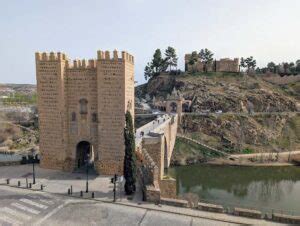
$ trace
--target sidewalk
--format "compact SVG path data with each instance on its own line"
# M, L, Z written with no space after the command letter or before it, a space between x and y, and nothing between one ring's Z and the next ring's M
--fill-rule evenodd
M36 184L31 188L35 190L40 190L41 184L45 185L43 191L49 193L63 195L67 196L67 192L71 185L73 186L73 193L72 197L76 198L80 198L80 191L83 191L83 198L87 198L91 200L111 203L113 199L113 184L111 184L109 176L98 176L94 175L89 176L89 193L85 193L86 185L86 175L79 173L68 173L55 170L43 169L36 165ZM117 200L116 204L156 211L161 211L181 215L195 217L220 221L230 223L252 225L282 225L280 224L263 220L239 217L226 214L209 212L186 208L175 207L166 205L157 205L141 201L141 195L139 191L132 200L128 200L124 194L123 189L123 183L119 183L117 187ZM19 180L21 183L21 187L26 188L25 178L27 177L29 183L32 183L32 165L21 165L17 166L12 166L0 167L0 184L6 185L6 179L10 177L10 186L17 186ZM93 191L95 194L95 199L90 198Z
M36 184L31 186L34 189L40 189L41 185L44 186L43 190L47 192L58 194L67 194L68 190L72 185L73 188L73 194L78 194L79 196L80 191L86 192L86 173L72 173L40 168L39 165L35 165ZM17 185L19 180L21 183L21 187L26 187L26 178L28 178L28 183L33 183L32 170L32 164L28 164L24 165L8 166L0 167L0 184L6 184L6 179L10 177L10 185ZM89 175L88 185L90 193L89 194L91 197L91 192L95 192L95 197L108 201L113 200L113 184L111 184L111 177L107 176ZM118 192L117 197L123 200L124 198L123 191L123 187L120 182L117 187Z

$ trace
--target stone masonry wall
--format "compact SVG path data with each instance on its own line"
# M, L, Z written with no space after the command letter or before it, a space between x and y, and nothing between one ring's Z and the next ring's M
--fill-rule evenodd
M232 59L226 58L225 58L218 60L214 61L208 65L207 66L207 71L226 72L239 72L239 59L237 58ZM203 72L204 70L204 63L199 60L201 59L198 59L198 60L193 66L188 63L190 59L191 55L192 54L187 54L186 53L185 58L186 71L191 72L193 71L198 72Z
M105 174L112 174L116 173L120 175L123 173L124 145L124 137L123 132L125 125L125 114L127 109L131 112L133 117L134 97L133 60L132 56L122 51L122 58L119 58L116 51L113 52L113 57L110 57L110 54L107 50L106 52L98 51L97 70L98 82L97 80L98 88L98 111L100 123L98 128L99 152L99 162L97 162L97 166L98 170Z
M163 136L157 136L159 137L144 138L143 141L142 145L144 149L146 149L148 154L149 154L157 166L159 170L159 179L161 179L163 178L164 170L164 141Z
M176 180L172 178L165 178L159 181L159 185L161 193L161 196L165 198L171 198L176 199L177 197Z
M64 101L64 87L65 65L65 55L58 53L59 54L50 53L50 55L46 53L41 54L36 52L36 54L37 89L38 95L39 123L40 135L40 150L43 157L41 160L41 166L47 168L56 169L60 169L62 168L65 156L65 133L64 135L65 127L64 118L65 114Z

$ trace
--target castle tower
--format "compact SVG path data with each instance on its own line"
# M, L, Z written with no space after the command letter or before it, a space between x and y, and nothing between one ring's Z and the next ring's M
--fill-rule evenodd
M122 174L125 151L123 130L125 125L125 114L128 109L134 118L134 61L133 56L125 52L119 53L115 50L114 53L98 51L98 55L97 60L92 59L88 60L74 60L72 65L67 59L65 55L60 53L54 54L41 53L36 53L36 70L38 101L40 136L41 166L45 168L60 169L68 171L81 170L88 160L96 171L101 174Z
M124 137L123 133L125 124L125 114L127 110L131 112L133 118L134 116L134 60L132 56L126 52L122 52L121 56L118 55L117 51L114 51L112 55L107 51L103 52L98 50L97 69L98 106L98 114L100 123L98 129L99 157L99 161L97 165L98 171L102 172L105 174L113 174L115 173L122 174L123 170L123 164L125 152L124 151Z
M36 72L37 82L38 104L39 119L40 141L40 149L42 157L41 162L41 167L56 169L61 169L63 165L65 156L66 135L65 132L66 127L65 124L64 78L65 72L66 58L64 54L51 52L50 54L44 53L36 53L35 57L36 59Z

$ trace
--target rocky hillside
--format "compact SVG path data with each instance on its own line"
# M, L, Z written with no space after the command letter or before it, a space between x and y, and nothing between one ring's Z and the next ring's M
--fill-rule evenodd
M193 100L192 112L200 112L204 110L208 110L212 111L221 110L224 112L247 112L247 106L251 105L253 112L268 112L297 111L297 100L296 98L297 92L288 92L281 86L274 85L265 81L259 77L253 77L230 73L215 73L207 75L199 74L194 75L186 74L178 76L162 75L150 80L147 84L137 87L136 92L136 96L143 97L148 93L151 97L155 96L156 98L165 97L174 87L181 92L186 99Z
M284 86L275 85L263 80L261 77L226 73L213 73L205 75L199 74L192 75L186 74L178 76L162 75L150 80L147 84L137 87L136 94L139 97L144 97L147 93L152 97L163 99L174 87L182 93L185 99L192 100L191 114L188 114L183 117L179 132L219 149L229 152L243 152L241 153L272 151L299 150L300 146L300 116L297 112L299 107L299 93L294 90L291 93L291 87L298 87L299 84ZM196 114L208 111L212 113L218 110L222 110L223 114ZM195 152L195 147L190 147L190 153ZM183 150L176 150L175 157L177 153ZM189 149L186 144L185 149ZM188 155L186 150L184 154ZM245 114L249 112L253 114Z

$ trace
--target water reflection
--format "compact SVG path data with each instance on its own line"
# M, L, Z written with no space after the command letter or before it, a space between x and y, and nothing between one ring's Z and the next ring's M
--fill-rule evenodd
M222 166L194 165L190 166L176 167L169 170L169 174L177 179L177 187L179 195L190 192L198 194L201 200L202 199L231 206L236 205L247 207L254 207L267 208L279 210L285 209L300 212L300 167L244 167Z

